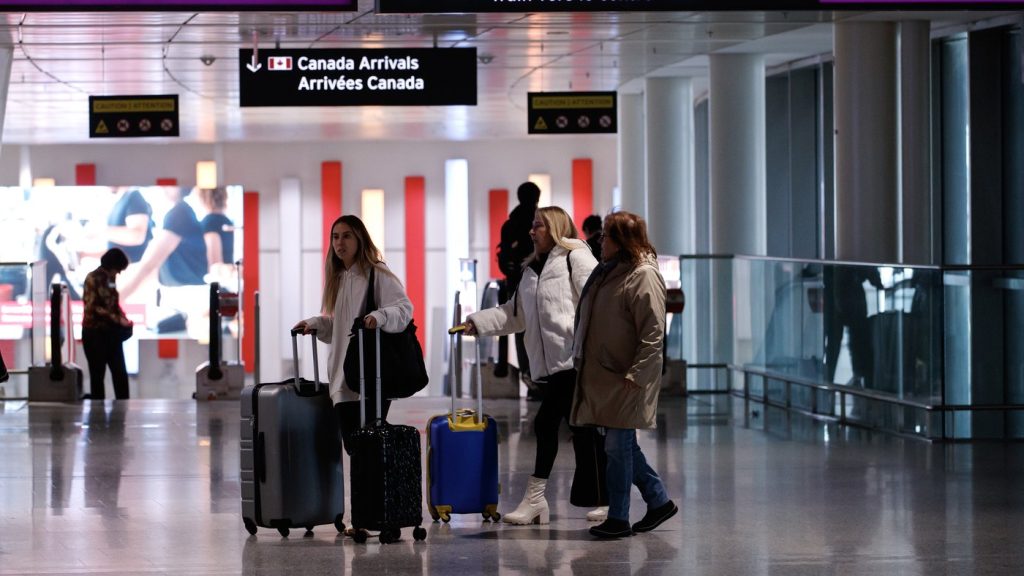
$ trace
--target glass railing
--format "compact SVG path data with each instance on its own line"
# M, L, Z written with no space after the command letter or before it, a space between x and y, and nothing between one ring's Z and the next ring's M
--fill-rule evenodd
M724 379L733 393L780 407L863 426L932 439L1024 439L1024 267L938 267L867 264L741 256L681 256L680 265L688 312L682 323L680 355L696 373L690 386L722 389Z

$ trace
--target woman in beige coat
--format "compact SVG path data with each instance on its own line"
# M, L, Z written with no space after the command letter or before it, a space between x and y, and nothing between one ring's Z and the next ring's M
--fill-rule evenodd
M579 376L571 414L571 425L606 428L608 519L589 531L599 538L615 538L652 530L677 512L678 508L668 497L663 482L647 462L636 440L636 429L654 428L660 386L665 318L665 285L657 267L655 250L649 241L644 220L630 212L616 212L606 217L603 230L602 261L589 278L580 297L573 353ZM630 486L636 484L649 508L643 519L631 526L629 522Z

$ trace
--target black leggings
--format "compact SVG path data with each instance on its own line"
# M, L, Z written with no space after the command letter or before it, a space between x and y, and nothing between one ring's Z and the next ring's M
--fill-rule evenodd
M351 455L350 440L353 433L360 428L360 418L359 407L360 403L358 400L335 403L335 408L342 437L343 446L347 454ZM366 398L365 413L367 425L372 423L376 413L375 398ZM386 419L391 402L390 400L384 399L381 404L381 418Z
M88 362L90 377L90 399L105 399L104 377L108 365L111 373L114 392L117 399L129 399L129 384L121 338L113 328L82 328L82 335L83 348Z
M562 421L569 422L576 382L576 369L569 369L548 376L542 386L544 396L534 422L534 432L537 439L537 451L535 461L534 477L548 479L558 453L559 431ZM570 426L575 434L578 428Z

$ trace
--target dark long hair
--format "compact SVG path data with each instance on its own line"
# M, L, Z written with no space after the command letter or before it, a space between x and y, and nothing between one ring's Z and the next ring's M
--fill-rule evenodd
M648 236L646 222L637 214L625 211L618 211L607 215L604 220L604 234L620 248L620 258L635 266L649 256L656 257L656 250L650 242Z

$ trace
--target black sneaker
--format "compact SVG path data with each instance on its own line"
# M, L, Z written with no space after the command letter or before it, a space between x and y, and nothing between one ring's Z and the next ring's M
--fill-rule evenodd
M589 529L590 534L599 538L619 538L631 536L633 532L627 520L608 518L602 523Z
M678 512L678 508L674 502L670 500L668 502L654 509L649 509L643 518L632 526L633 533L641 533L651 531L673 516Z

